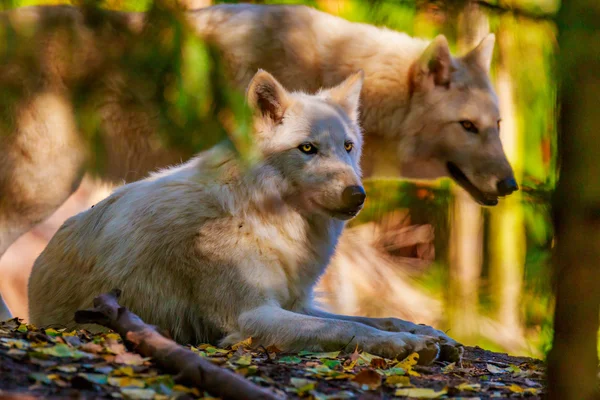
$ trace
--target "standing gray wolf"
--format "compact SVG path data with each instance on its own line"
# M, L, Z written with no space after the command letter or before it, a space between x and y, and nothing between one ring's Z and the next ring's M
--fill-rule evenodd
M253 138L258 149L259 160L245 170L225 143L203 153L184 164L152 175L146 179L123 186L93 208L67 220L36 261L29 282L30 321L39 326L54 324L73 326L74 311L89 305L95 295L116 286L123 289L122 304L153 324L170 329L175 339L183 344L221 340L221 345L230 345L250 336L257 344L272 345L287 351L306 349L329 351L353 348L357 345L369 352L390 358L403 357L414 351L420 352L423 362L430 362L438 356L440 341L457 356L461 348L443 333L430 328L395 319L373 319L330 314L311 307L312 289L328 264L345 224L361 210L366 196L362 184L359 164L363 140L358 123L358 107L363 73L355 73L338 86L314 95L287 92L268 72L259 71L250 83L247 94L248 103L255 112Z
M352 72L361 69L365 71L365 84L361 97L363 111L360 118L366 137L363 167L366 176L388 174L427 179L450 176L481 204L495 205L499 196L510 194L517 186L499 138L499 112L495 94L488 75L495 36L490 35L469 53L460 57L451 56L446 39L442 35L429 42L383 28L355 23L303 6L220 5L185 13L189 24L199 36L218 47L222 53L231 79L240 89L245 88L258 67L268 70L287 88L309 92L336 85ZM0 256L22 234L55 211L78 186L89 156L89 145L78 132L68 91L81 79L94 75L100 65L107 62L110 52L123 39L98 33L85 23L81 11L73 7L25 7L2 15L16 24L39 26L45 22L61 26L68 25L78 38L65 43L65 35L48 36L44 31L31 37L32 43L41 43L38 55L42 70L39 77L21 73L21 65L0 65L0 84L5 85L18 79L36 82L35 89L11 114L12 128L0 142ZM101 138L106 145L105 164L110 167L101 178L117 182L137 180L152 170L191 157L190 149L166 149L157 138L153 103L138 93L130 93L128 85L114 79L119 83L107 82L106 99L98 104L101 119ZM143 24L143 14L106 13L113 19L137 32ZM63 48L68 48L72 57L70 64L56 54ZM132 108L130 98L141 98L139 107Z

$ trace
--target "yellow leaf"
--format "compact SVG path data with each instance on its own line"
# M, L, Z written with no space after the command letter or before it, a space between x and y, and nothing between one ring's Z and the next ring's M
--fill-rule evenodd
M408 376L394 375L387 377L386 382L385 380L386 385L399 387L404 387L411 386L410 379Z
M251 365L252 361L252 356L249 354L245 354L241 356L234 362L237 364L243 366L247 366Z
M455 388L461 391L478 391L481 389L481 385L479 384L472 384L466 383L462 383Z
M401 368L405 370L407 374L411 375L412 376L420 376L420 374L415 371L412 370L413 366L417 365L419 358L419 354L417 353L412 353L403 360L398 363L393 367L397 368Z
M216 348L213 346L211 346L203 348L203 346L199 346L199 348L205 350L208 355L225 355L231 352L230 350Z
M315 389L316 385L316 381L302 378L297 378L293 377L291 378L290 379L290 383L295 389L296 387L295 392L301 395L305 393Z
M61 334L57 330L50 328L44 330L46 335L54 337L55 336L60 336Z
M115 333L108 333L104 335L105 338L110 339L117 340L121 340L121 338L119 334Z
M256 366L251 365L249 366L244 366L236 369L235 372L243 376L248 376L255 375L258 371L258 367Z
M250 348L252 344L252 338L250 337L246 339L235 344L231 346L233 350L237 350L239 347L246 348Z
M30 347L30 343L24 340L18 339L0 338L0 341L10 348L25 349Z
M198 397L200 396L200 393L198 389L196 388L192 388L177 384L175 385L174 385L172 389L173 391L186 393L193 394Z
M524 393L525 391L525 389L515 384L511 384L511 385L507 387L511 392L516 393Z
M108 383L113 386L122 387L133 387L144 388L145 386L145 382L141 380L137 379L134 379L130 377L108 377Z
M433 399L438 398L448 393L446 389L440 391L436 391L432 389L422 388L406 388L404 389L397 389L395 393L396 396L404 396L412 398L423 399Z
M446 374L454 370L456 363L454 362L442 368L442 372L445 374Z
M128 367L121 367L117 369L113 370L112 374L119 376L126 376L133 377L135 374L132 367L126 366Z
M64 337L77 336L77 332L74 330L70 332L63 332L62 335Z

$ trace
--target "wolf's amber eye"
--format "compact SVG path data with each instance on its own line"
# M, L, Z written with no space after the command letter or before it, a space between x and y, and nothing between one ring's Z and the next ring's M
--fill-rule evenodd
M298 146L299 150L306 154L316 154L317 152L317 148L311 144L309 143L305 143Z
M345 143L345 149L348 153L349 152L353 149L354 145L352 142L349 141Z
M469 131L469 132L477 134L478 133L478 129L477 128L471 121L467 120L461 120L463 121L459 121L459 122L465 130Z

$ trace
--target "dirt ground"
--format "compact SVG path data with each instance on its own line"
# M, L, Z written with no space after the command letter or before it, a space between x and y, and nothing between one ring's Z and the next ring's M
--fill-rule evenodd
M466 349L462 362L454 364L438 362L428 367L416 365L416 353L401 361L378 358L370 354L356 351L350 355L339 352L284 354L275 348L253 348L250 339L228 349L220 349L207 344L190 347L200 356L233 370L259 385L268 387L283 398L342 399L432 398L457 399L525 398L543 399L544 368L542 361L486 351L478 347ZM94 334L84 331L71 331L51 329L39 330L14 319L0 323L0 399L33 397L54 398L120 398L137 399L212 398L209 394L177 384L171 376L160 371L151 361L128 351L116 333Z

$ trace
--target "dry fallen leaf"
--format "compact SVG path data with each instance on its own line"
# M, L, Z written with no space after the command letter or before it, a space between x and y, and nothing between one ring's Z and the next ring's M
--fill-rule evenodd
M130 365L143 365L146 360L138 354L137 353L125 352L127 353L118 354L115 358L114 362L116 363Z
M492 364L486 364L486 366L487 370L493 374L502 374L506 373L506 370L503 369L496 366Z
M121 392L125 398L129 399L140 400L153 400L156 394L155 390L149 389L123 388Z
M373 390L379 388L381 385L382 377L375 371L371 369L365 369L360 372L353 378L353 382L359 384L363 389L367 389Z
M85 343L80 346L79 347L80 350L90 353L97 354L102 352L104 348L100 345L95 343L89 342L90 343Z
M465 382L458 385L455 388L461 391L478 391L481 389L481 385L479 384L470 384Z
M273 353L277 354L283 352L278 347L274 345L271 345L266 347L266 351L269 353Z
M139 379L135 379L130 377L114 377L110 376L112 377L108 377L108 383L113 386L122 387L135 387L144 388L145 386L145 382Z
M108 352L112 354L117 355L125 353L127 351L124 345L112 339L111 339L109 340L108 340L106 345L105 347Z
M241 347L242 348L250 348L252 344L252 338L250 337L246 339L235 344L231 346L232 350L236 350Z
M447 393L446 388L440 391L436 391L432 389L424 388L404 388L402 389L397 389L395 393L396 396L404 396L412 398L421 399L434 399L439 398Z
M386 367L387 366L387 362L382 358L380 358L376 357L378 358L373 358L370 363L370 366L373 368L378 369L382 369Z

